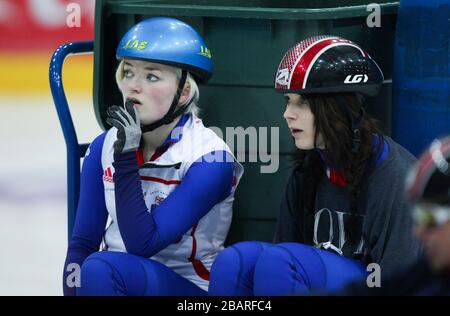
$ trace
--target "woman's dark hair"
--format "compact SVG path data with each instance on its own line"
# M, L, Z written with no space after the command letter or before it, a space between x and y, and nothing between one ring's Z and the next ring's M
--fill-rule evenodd
M352 93L342 93L338 94L305 94L301 97L307 101L314 116L316 129L315 142L317 146L318 135L321 134L326 147L322 152L327 163L342 172L351 196L350 209L350 214L358 214L358 199L368 170L372 169L376 162L375 157L381 152L383 144L383 134L376 121L366 115L362 120L360 125L361 143L358 153L352 152L352 138L351 121L338 103L338 98L345 101L348 110L354 121L358 121L361 116L361 110L364 100L362 96ZM314 213L314 206L317 186L325 171L325 165L317 150L298 150L294 154L296 169L303 173L304 181L309 185L304 185L299 198L302 202L304 210L311 217ZM356 216L352 216L345 226L349 241L355 237L352 233L356 227ZM374 134L379 137L378 146L375 150L375 156L372 142Z

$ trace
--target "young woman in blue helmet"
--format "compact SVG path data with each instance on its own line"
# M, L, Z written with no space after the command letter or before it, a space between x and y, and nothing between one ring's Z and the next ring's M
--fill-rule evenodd
M171 18L159 17L144 20L132 27L121 39L116 54L120 62L116 72L116 81L123 98L123 106L112 106L107 110L108 116L107 122L113 127L96 138L90 146L83 163L79 204L74 228L67 252L63 283L65 295L204 295L208 289L210 268L218 252L222 249L230 224L235 190L243 171L225 143L197 117L199 91L195 80L207 81L212 73L211 55L202 39L194 29L185 23ZM78 282L68 282L70 267L81 266L81 277Z
M289 50L279 65L275 81L275 89L285 95L286 107L283 115L292 134L297 150L294 158L296 166L289 180L281 206L276 231L275 244L259 242L242 242L225 249L218 257L211 271L210 295L278 295L305 294L311 291L336 291L350 281L361 280L364 284L367 275L366 264L375 263L380 265L382 280L415 262L419 254L419 243L411 237L412 223L403 189L405 175L415 159L411 154L380 131L373 120L365 114L363 107L364 96L375 96L381 88L383 75L379 67L366 52L353 42L335 36L319 36L306 39Z

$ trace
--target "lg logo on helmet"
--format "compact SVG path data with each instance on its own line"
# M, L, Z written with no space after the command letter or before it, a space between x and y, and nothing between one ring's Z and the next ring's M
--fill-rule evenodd
M364 75L358 74L360 75L353 75L355 76L349 75L347 76L344 82L346 84L348 84L361 83L361 82L365 83L368 81L368 77L365 73Z

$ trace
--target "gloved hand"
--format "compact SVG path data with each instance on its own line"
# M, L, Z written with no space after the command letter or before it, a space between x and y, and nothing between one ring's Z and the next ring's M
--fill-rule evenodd
M142 132L141 133L140 119L132 101L127 101L124 108L114 105L107 109L108 118L106 119L107 123L117 128L118 129L116 142L114 144L114 153L124 153L133 151L139 148Z

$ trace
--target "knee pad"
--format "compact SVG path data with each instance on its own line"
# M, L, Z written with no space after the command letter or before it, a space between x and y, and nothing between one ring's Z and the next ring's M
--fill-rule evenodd
M86 258L81 268L81 287L76 291L82 295L142 295L145 290L145 285L143 280L145 280L145 273L136 256L125 253L104 251L95 253Z
M256 295L286 295L306 293L316 285L324 286L326 283L326 273L324 273L320 256L317 255L311 247L296 243L283 243L267 249L260 255L255 267L254 283Z
M210 295L253 295L253 275L255 263L261 252L270 244L253 241L247 241L235 244L223 250L218 256L212 266L209 291Z

